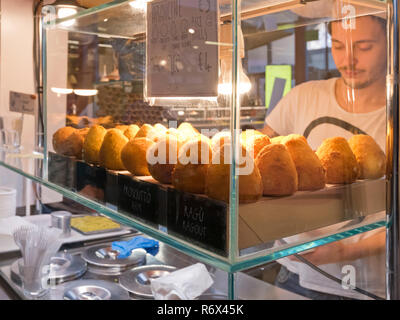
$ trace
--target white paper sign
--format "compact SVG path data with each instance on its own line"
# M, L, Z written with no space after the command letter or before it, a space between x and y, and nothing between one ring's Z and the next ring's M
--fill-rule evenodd
M218 95L218 5L217 0L155 0L147 4L147 64L146 69L147 97L214 97Z
M36 95L30 94L21 93L12 91L10 91L9 102L9 109L10 111L17 112L34 115L37 103L37 99Z

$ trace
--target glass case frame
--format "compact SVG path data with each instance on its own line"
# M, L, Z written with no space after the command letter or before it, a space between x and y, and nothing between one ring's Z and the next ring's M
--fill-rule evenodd
M47 95L51 85L44 75L44 131L46 136L43 155L38 154L34 157L19 157L15 155L3 154L1 161L2 165L93 209L170 245L200 260L224 270L230 273L230 297L234 298L234 273L243 270L271 261L349 237L381 227L387 227L387 214L376 215L370 222L354 219L356 223L337 232L330 232L326 229L320 228L323 236L280 247L274 250L263 248L259 250L241 253L239 247L239 215L238 184L239 180L235 166L237 154L233 151L230 180L230 196L228 209L227 256L222 256L179 237L167 233L161 227L157 228L137 219L128 216L114 207L91 199L65 187L56 184L49 179L49 149L48 122L47 116L51 114L51 108L49 104ZM241 61L240 27L241 21L262 15L304 6L303 1L273 1L266 6L258 1L234 1L230 4L220 7L220 18L222 22L231 22L232 28L232 93L230 97L230 128L233 146L238 146L239 135L235 129L241 129L240 116L241 106L239 90L240 82L240 71L238 67ZM117 37L123 39L137 39L131 36L132 30L125 32L121 25L135 25L135 36L143 36L143 25L130 24L126 18L119 20L120 26L112 25L105 22L113 12L124 16L124 10L130 8L129 1L118 0L100 6L84 10L71 17L44 22L43 37L43 52L47 52L52 44L48 41L46 33L53 28L60 30L85 34ZM397 160L393 157L397 154L398 142L394 130L388 129L387 141L387 155L390 165L387 174L388 185L392 186L393 173L397 170ZM399 107L393 96L397 89L393 80L388 82L387 113L393 117L388 116L387 128L398 128L398 117L394 111ZM391 8L392 3L377 1L351 1L351 3L367 5L372 10L388 10L389 22L393 20ZM396 189L391 186L388 190L387 211L391 214L397 214L397 210L392 203ZM394 58L389 54L389 81L397 70L393 65ZM389 23L389 36L388 43L392 45L387 51L393 51L393 24ZM43 75L47 74L49 66L46 53L43 57ZM71 18L78 22L73 26L64 26ZM103 31L93 30L93 25L97 28L101 23ZM44 169L41 173L34 172L33 167Z

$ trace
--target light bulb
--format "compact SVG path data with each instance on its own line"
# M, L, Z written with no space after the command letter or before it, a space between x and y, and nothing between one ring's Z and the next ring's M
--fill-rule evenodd
M59 95L60 94L71 94L73 91L73 89L63 88L59 88L53 87L52 86L51 91Z
M74 93L77 95L82 96L93 96L97 95L98 91L99 90L93 89L74 89Z
M142 10L146 9L146 5L149 0L137 0L133 1L129 2L129 3L132 8L139 9L144 9Z
M57 13L57 17L60 19L65 18L69 16L75 15L77 13L77 9L76 8L66 7L62 7L58 9ZM67 27L72 26L76 21L75 19L71 19L61 23L62 26Z
M221 59L221 67L219 80L218 87L218 93L222 95L227 95L232 94L232 65L230 59ZM246 93L251 90L252 85L248 77L244 71L241 63L238 64L239 70L239 77L237 85L238 85L238 93L241 95Z

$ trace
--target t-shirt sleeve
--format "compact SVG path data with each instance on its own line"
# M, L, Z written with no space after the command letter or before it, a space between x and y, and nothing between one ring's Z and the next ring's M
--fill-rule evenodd
M277 133L280 135L288 135L294 132L294 116L293 111L295 110L296 96L298 89L295 87L278 102L278 103L266 118L264 124L270 127Z

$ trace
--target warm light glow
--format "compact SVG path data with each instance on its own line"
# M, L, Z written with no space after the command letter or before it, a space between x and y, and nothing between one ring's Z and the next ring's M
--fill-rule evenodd
M167 64L166 60L161 60L160 63L161 66L165 66Z
M73 91L73 89L63 88L59 88L53 87L52 86L51 91L57 94L71 94Z
M218 93L224 95L232 94L232 85L229 83L219 83L218 86Z
M73 15L77 13L77 9L75 8L66 7L62 7L58 9L57 16L60 19L65 18L69 16ZM72 20L68 20L60 24L63 26L68 27L73 25L77 21L74 19L70 19Z
M74 89L74 93L77 95L82 96L93 96L97 95L98 91L99 90L93 89Z
M139 9L143 9L143 11L146 7L146 3L150 1L148 0L137 0L129 2L129 3L132 8Z
M180 116L182 116L186 113L183 111L178 111L178 115Z
M187 30L189 31L188 32L192 34L196 33L195 32L195 30L191 28Z
M150 97L150 99L156 99L172 101L181 101L183 102L187 100L200 100L198 99L210 101L212 102L217 101L217 98L215 97Z
M231 83L219 83L218 86L218 93L224 95L232 94L232 87ZM238 90L239 94L244 94L250 91L252 86L250 82L251 81L247 82L243 82L239 84Z

